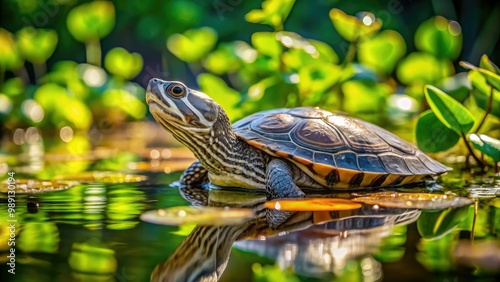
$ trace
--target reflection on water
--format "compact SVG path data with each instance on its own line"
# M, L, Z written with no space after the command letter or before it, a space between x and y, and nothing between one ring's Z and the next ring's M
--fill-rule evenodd
M190 156L182 155L175 149L157 147L146 152L132 153L115 152L101 148L91 153L75 156L63 150L56 153L43 153L43 147L29 147L25 130L19 134L19 155L0 156L0 174L16 170L16 179L53 179L57 176L65 181L75 181L74 186L65 190L36 193L32 191L16 194L16 230L10 230L7 194L0 192L0 281L126 281L173 280L184 281L187 276L206 277L221 281L422 281L435 279L453 281L470 280L476 277L493 280L499 276L498 244L500 235L500 215L499 180L494 178L474 180L456 170L441 180L442 188L431 193L455 193L476 198L476 205L435 210L376 207L364 204L362 208L349 211L284 213L263 208L264 194L225 190L202 191L168 186L181 175L177 172L190 163ZM248 207L256 211L256 216L240 225L163 226L140 221L139 216L147 211L189 205L197 206L232 207ZM15 275L8 274L8 262L11 247L15 247ZM344 192L321 197L351 198L351 194ZM398 192L428 192L427 188L410 188ZM78 174L84 171L109 171L96 173ZM15 246L9 245L11 236L15 241ZM473 232L474 244L470 240Z

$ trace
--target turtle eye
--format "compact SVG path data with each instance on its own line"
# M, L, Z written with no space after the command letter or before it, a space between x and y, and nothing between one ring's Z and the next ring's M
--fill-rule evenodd
M178 98L184 96L186 92L186 88L184 85L180 84L172 84L167 87L167 92L170 96Z

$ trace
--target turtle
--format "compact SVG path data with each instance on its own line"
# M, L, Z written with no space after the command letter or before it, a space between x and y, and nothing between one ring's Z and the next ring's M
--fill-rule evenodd
M248 189L266 190L268 198L304 197L304 189L365 189L377 187L389 187L424 182L451 169L428 156L413 145L377 125L340 113L335 113L315 107L282 108L263 111L253 114L238 121L232 125L224 109L210 97L202 92L189 88L181 82L163 80L154 78L149 81L146 92L146 100L150 111L158 123L168 131L179 141L190 149L198 160L186 169L180 179L181 184L190 186L211 184L220 187L237 187Z

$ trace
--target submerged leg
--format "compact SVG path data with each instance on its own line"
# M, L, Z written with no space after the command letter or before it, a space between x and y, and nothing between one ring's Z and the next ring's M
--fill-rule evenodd
M280 159L274 159L269 162L267 167L266 176L266 191L268 200L279 198L302 198L305 196L304 194L293 181L292 171L288 164L284 161Z
M294 182L292 176L292 172L289 166L285 161L278 159L274 159L267 165L266 180L266 190L267 200L270 200L280 198L303 198L305 195ZM266 217L268 224L271 229L277 229L291 217L296 212L273 210L275 209L266 209Z
M208 182L208 172L202 165L200 161L195 161L184 171L181 177L180 181L182 186L200 187Z

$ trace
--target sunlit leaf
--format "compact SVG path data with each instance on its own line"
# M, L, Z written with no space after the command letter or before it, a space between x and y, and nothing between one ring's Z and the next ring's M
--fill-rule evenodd
M231 119L235 119L241 116L241 112L237 110L237 105L241 99L239 92L231 88L220 78L211 74L203 73L197 76L197 80L201 91L208 95L221 105Z
M110 50L107 54L105 58L104 65L108 71L112 74L123 78L129 80L133 78L138 75L141 70L143 65L143 61L142 56L138 53L129 53L126 49L117 47Z
M148 211L141 215L141 220L152 223L166 225L179 225L192 224L215 225L235 225L243 223L254 216L253 210L244 208L233 208L211 207L176 206L171 208Z
M72 175L61 175L53 177L56 180L63 180L70 181L68 180L77 181L83 183L126 183L141 182L147 180L147 176L141 175L132 174L128 174L120 172L102 171L90 171L86 172L77 173Z
M360 114L367 115L362 117L365 119L370 119L368 115L379 115L380 113L385 111L386 101L387 98L392 91L391 87L387 84L379 83L367 80L350 80L342 83L341 88L344 95L344 110L347 112L360 115Z
M19 56L18 48L12 34L6 30L0 27L0 66L6 70L15 70L19 68L23 65L23 60Z
M24 93L25 89L25 86L21 78L17 77L13 77L15 78L8 79L3 83L3 87L1 88L1 92L11 97Z
M485 69L498 75L499 73L500 75L500 69L497 65L492 62L486 54L483 54L480 60L480 62L479 67Z
M262 4L262 9L255 9L246 14L245 19L246 21L254 23L267 24L277 29L281 29L289 14L296 0L265 0Z
M430 240L438 239L444 236L455 229L460 223L466 219L468 211L468 206L465 206L457 208L451 208L440 211L423 211L417 221L417 227L420 234L422 238Z
M107 107L112 113L116 113L116 110L121 110L127 115L137 120L141 119L145 116L147 111L146 106L143 100L138 98L131 93L124 89L111 89L106 91L102 95L102 101L103 105Z
M424 90L427 101L429 105L439 120L449 128L454 130L458 133L468 133L474 125L474 118L471 112L461 104L439 89L433 86L427 85Z
M418 147L423 151L433 153L447 150L454 146L459 141L460 137L457 133L442 123L432 110L427 110L419 116L415 129L415 134Z
M370 205L376 205L393 208L415 208L427 210L435 210L459 207L472 204L472 200L467 198L449 195L424 193L403 193L386 191L384 192L379 192L368 195L350 199L355 202L361 202Z
M73 8L68 14L67 21L68 30L75 39L82 42L86 42L103 38L111 32L115 24L115 8L112 2L106 1L93 1Z
M8 193L8 191L13 191L17 194L31 194L45 192L59 191L68 189L78 184L76 181L62 180L51 181L49 180L25 179L16 179L14 189L9 189L9 182L5 181L0 182L0 193Z
M54 30L46 29L36 29L32 27L24 27L16 33L17 40L19 49L23 57L28 61L39 64L46 62L53 53L56 47L58 40L57 34Z
M298 89L302 95L307 95L317 93L321 93L321 94L334 84L338 82L343 79L346 74L341 67L336 65L317 62L319 63L307 65L299 69Z
M490 157L496 162L500 162L500 140L491 137L483 134L468 134L467 138L474 146L484 154Z
M351 201L346 199L334 198L303 198L299 199L279 199L268 201L263 205L269 209L273 209L283 211L331 211L350 210L359 209L362 205Z
M376 33L382 26L382 22L378 19L373 20L370 16L367 22L364 18L359 20L357 17L345 14L344 12L338 9L332 9L329 14L331 20L335 28L340 35L345 39L351 42L355 41L359 39L364 39L369 37Z
M415 34L415 44L418 49L435 55L439 58L443 58L456 59L460 53L462 48L462 33L460 25L455 21L450 21L441 16L437 16L422 23L417 30Z
M400 81L405 84L417 83L424 84L433 84L440 80L453 74L454 68L451 62L447 59L439 59L428 53L413 52L406 57L399 63L397 70L397 76Z
M202 27L200 28L187 30L182 34L174 34L169 37L167 41L167 49L180 59L187 62L195 62L199 61L208 54L209 51L213 49L217 42L217 32L213 29L209 27Z
M426 269L430 271L434 271L443 273L454 269L453 260L452 262L451 254L452 250L455 246L456 242L458 238L458 232L452 232L445 235L441 238L434 240L430 240L420 239L417 246L418 250L416 257L417 261Z
M362 42L359 47L358 56L359 62L376 70L385 74L390 74L393 70L397 62L403 57L406 52L406 45L404 39L398 32L391 30L385 30L369 39Z
M481 109L485 110L487 109L492 89L493 91L493 102L491 112L494 116L500 117L500 91L496 90L489 85L487 83L485 76L481 74L478 70L472 70L468 72L468 76L475 90L471 92L475 99L477 104Z
M278 41L276 37L276 33L270 32L257 32L252 34L251 41L253 46L260 54L265 55L272 57L278 57L282 52L283 47Z
M27 222L23 224L22 232L20 232L19 236L16 241L16 247L17 247L24 252L30 252L55 254L58 250L60 238L59 237L59 231L55 223L46 221L47 222Z
M484 69L478 68L477 70L484 76L486 80L489 85L494 87L497 91L500 91L500 76L490 71Z
M298 282L302 281L297 275L297 274L289 270L285 270L281 269L278 265L262 265L258 263L255 263L252 265L253 277L252 281L257 282Z
M221 43L215 51L211 52L203 62L203 66L211 72L220 75L229 72L236 71L240 66L240 62L238 57L236 54L237 50L234 49L238 48L236 44L226 43Z

